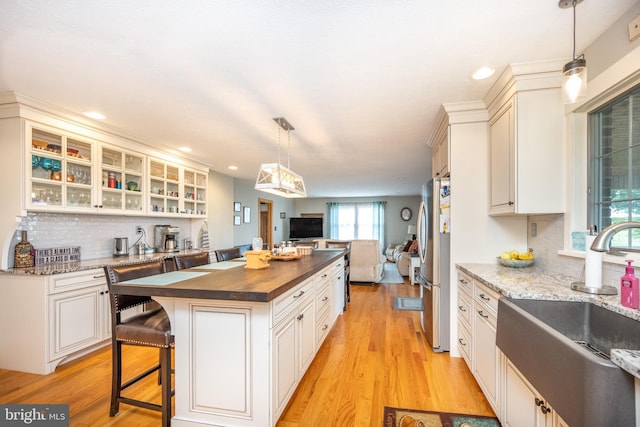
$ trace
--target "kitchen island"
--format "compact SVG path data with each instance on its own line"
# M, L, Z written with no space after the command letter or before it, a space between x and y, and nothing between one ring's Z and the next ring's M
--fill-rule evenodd
M344 292L344 249L315 251L294 261L271 261L269 268L252 270L244 268L244 262L230 261L128 281L112 286L112 292L151 296L163 306L169 315L175 340L175 414L171 421L174 426L218 425L231 426L273 426L342 309Z

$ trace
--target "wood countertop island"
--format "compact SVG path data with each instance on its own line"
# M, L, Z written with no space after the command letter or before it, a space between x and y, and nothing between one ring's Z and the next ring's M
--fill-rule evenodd
M320 346L343 310L345 291L345 250L315 250L312 255L289 261L270 261L270 267L262 269L246 269L243 262L230 261L123 282L112 287L113 292L151 296L162 305L169 315L175 340L175 402L172 426L274 426Z
M262 302L269 302L305 279L311 277L318 271L344 256L344 249L317 250L311 255L288 261L270 261L270 267L262 269L247 269L241 260L227 261L181 271L167 273L154 279L155 276L113 285L113 292L125 294L182 298L194 298Z

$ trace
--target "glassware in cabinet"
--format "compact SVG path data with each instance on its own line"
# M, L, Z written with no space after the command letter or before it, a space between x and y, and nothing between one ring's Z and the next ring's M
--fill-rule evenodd
M29 178L27 182L27 195L28 209L39 210L84 210L91 209L93 164L94 143L80 140L67 134L61 130L50 128L44 125L26 124L27 139L30 149L31 168Z

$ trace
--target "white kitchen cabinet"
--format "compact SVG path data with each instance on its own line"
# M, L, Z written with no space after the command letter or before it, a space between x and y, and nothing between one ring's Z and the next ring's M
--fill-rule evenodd
M91 270L50 276L47 278L49 291L49 321L48 325L49 345L49 363L66 356L93 346L110 338L111 331L110 304L108 288L103 270Z
M498 405L499 365L499 351L496 345L496 330L497 318L495 313L490 310L476 299L474 299L473 324L473 372L476 378L492 406L498 413Z
M508 68L489 93L486 102L489 107L491 179L490 215L529 214L564 213L564 113L561 98L559 69L547 72L514 74L512 68Z
M472 311L472 292L473 280L467 275L458 270L458 300L457 309L458 331L458 347L461 354L465 360L469 368L473 373L472 362L472 341L471 337Z
M144 155L137 153L123 150L116 147L101 144L99 148L99 179L96 179L98 191L96 205L105 213L109 212L118 213L125 211L127 215L145 214L146 209L144 196L146 185L144 177L146 159Z
M28 210L37 211L65 211L90 212L94 209L93 202L95 196L94 175L95 142L61 130L45 125L25 122L26 144L25 168L27 172L25 194L26 205Z
M313 278L311 278L274 300L274 318L277 322L272 330L273 368L273 398L274 406L273 410L277 418L285 406L316 353L316 328Z
M183 206L181 212L191 215L206 215L207 211L206 207L207 203L207 174L193 170L184 169L183 188L182 194L183 202Z
M504 412L502 422L505 427L569 427L562 419L508 359L505 358L505 376L504 403L503 402Z
M450 134L448 126L441 133L438 139L432 148L432 174L434 178L436 175L443 176L448 176L450 172L449 165L450 139Z

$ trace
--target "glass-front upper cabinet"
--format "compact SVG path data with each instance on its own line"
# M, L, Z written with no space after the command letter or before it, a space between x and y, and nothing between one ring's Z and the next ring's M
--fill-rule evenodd
M27 182L27 208L31 210L54 211L62 210L69 211L88 211L93 209L93 198L94 192L93 178L94 170L93 161L95 150L95 143L65 133L59 130L44 126L27 124L26 129L27 139L29 146L27 160L31 159L31 165L26 167L29 172Z
M104 145L100 145L100 190L98 200L99 207L105 211L111 210L126 211L131 214L143 214L145 210L145 205L143 196L145 185L144 175L145 159L143 155Z
M207 174L191 170L185 169L184 172L183 186L184 190L183 205L182 212L189 215L206 216L207 188Z
M156 213L161 214L179 214L180 188L180 171L178 167L169 163L154 159L150 159L149 164L149 179L150 199L149 213L152 214Z

